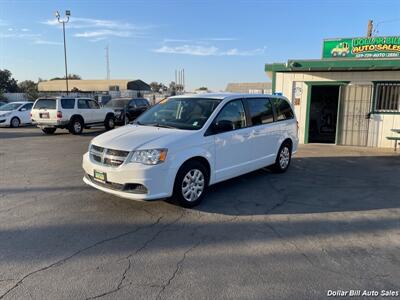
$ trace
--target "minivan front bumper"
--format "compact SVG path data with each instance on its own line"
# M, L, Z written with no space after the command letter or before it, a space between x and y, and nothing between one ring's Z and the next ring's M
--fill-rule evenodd
M177 170L169 167L164 163L157 165L145 165L137 163L125 163L117 167L105 166L94 161L90 157L88 152L83 155L83 161L82 165L85 172L83 179L85 183L95 188L122 198L133 200L152 200L170 197L172 195L175 176ZM105 173L106 177L105 181L99 181L94 178L95 171Z

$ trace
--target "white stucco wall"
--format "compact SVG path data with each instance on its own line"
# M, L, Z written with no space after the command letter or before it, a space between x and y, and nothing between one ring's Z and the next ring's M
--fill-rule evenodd
M373 81L400 81L400 71L368 71L366 72L316 72L276 73L276 87L275 92L280 92L291 101L293 101L293 82L297 82L296 86L301 88L302 92L300 97L300 105L295 105L295 110L299 123L299 134L300 142L304 143L305 124L306 116L308 87L305 82L312 81L349 81L353 83L370 83ZM400 115L376 114L371 116L369 125L368 146L375 147L393 147L394 142L386 139L387 136L392 136L397 135L390 130L394 128L400 129Z

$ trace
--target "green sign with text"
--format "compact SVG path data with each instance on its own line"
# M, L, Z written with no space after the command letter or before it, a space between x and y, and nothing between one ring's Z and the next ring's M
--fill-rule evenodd
M388 36L386 37L370 37L330 39L324 40L322 58L400 58L400 36Z

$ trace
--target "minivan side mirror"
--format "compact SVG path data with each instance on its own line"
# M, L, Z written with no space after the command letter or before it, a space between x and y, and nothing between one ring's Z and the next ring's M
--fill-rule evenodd
M232 121L228 120L222 120L215 123L213 125L212 130L214 134L216 134L230 131L234 130L234 125Z

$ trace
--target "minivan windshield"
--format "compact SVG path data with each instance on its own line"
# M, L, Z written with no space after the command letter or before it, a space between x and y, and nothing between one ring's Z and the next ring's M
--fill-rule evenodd
M35 104L34 109L56 109L56 99L39 99Z
M0 107L0 111L12 111L18 109L21 105L21 103L8 103L10 104L6 104Z
M141 125L192 130L196 130L201 129L212 113L221 101L220 99L197 98L172 98L167 100L162 101L145 112L136 119L134 123Z

